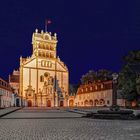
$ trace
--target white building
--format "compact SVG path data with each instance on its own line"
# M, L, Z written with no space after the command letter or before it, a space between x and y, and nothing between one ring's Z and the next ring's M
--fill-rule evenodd
M78 106L111 106L112 104L112 81L106 81L104 82L99 82L85 85L81 85L78 89L75 100L75 105Z
M32 36L32 43L33 51L31 57L24 58L20 57L20 95L22 99L22 103L26 106L42 106L51 107L68 106L68 98L69 92L68 94L69 88L69 74L67 66L60 59L57 55L57 41L58 43L56 32L53 36L51 33L41 31L41 33L40 34L36 28L36 30Z
M108 106L112 106L112 101L113 89L113 85L112 80L108 80L110 81L103 81L105 82L98 81L100 82L93 83L82 85L81 84L77 91L76 95L70 96L69 99L69 106L71 107L75 106L76 107L91 107ZM120 106L125 106L125 101L122 97L118 91L117 100L117 104Z
M12 97L13 98L14 106L21 106L21 100L19 92L19 84L20 86L19 81L20 74L18 70L14 70L12 74L9 75L9 83L13 90L13 94L14 93Z
M14 99L12 97L12 93L13 95L12 90L9 84L7 83L9 82L7 82L1 78L0 79L0 108L2 108L14 106Z

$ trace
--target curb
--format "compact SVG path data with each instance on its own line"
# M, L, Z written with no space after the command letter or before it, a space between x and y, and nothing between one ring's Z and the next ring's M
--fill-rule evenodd
M8 112L1 115L0 114L0 118L1 118L9 114L14 112L23 108L24 107L19 107L21 108L18 108Z
M66 110L66 111L79 114L85 115L90 114L90 112L86 112L75 110Z

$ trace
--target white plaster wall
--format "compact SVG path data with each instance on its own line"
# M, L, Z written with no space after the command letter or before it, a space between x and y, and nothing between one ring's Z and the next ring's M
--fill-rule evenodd
M23 95L25 98L25 91L27 88L29 84L29 68L23 68Z

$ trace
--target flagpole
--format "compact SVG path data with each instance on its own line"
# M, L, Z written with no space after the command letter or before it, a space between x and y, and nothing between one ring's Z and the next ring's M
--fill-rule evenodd
M45 22L45 32L47 32L47 19Z
M51 24L51 20L46 20L45 23L45 31L46 33L48 29L48 25Z

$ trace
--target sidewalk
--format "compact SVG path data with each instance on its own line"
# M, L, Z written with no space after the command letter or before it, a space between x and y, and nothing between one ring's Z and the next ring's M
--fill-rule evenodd
M8 107L10 108L0 109L0 118L6 115L16 111L22 108L23 107Z

